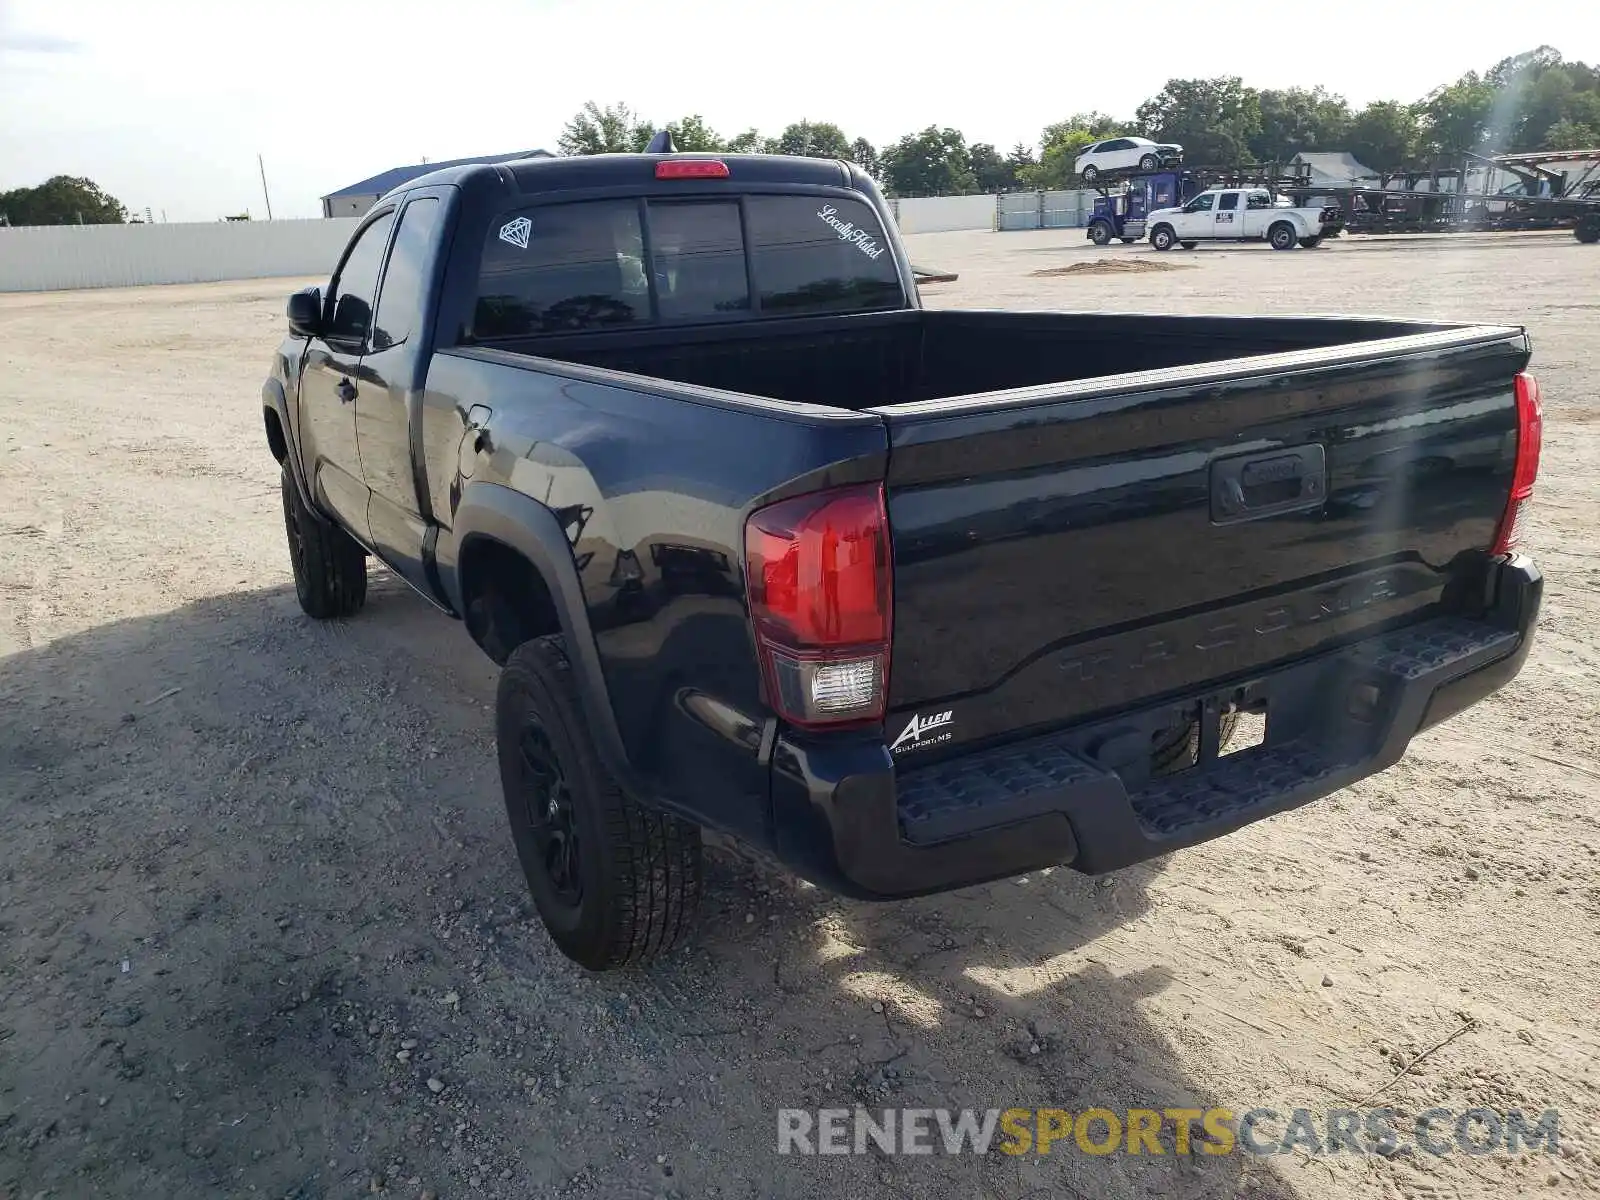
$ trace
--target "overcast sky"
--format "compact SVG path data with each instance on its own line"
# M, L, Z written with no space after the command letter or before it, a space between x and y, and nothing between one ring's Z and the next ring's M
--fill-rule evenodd
M36 183L54 174L88 175L136 211L150 206L157 220L210 220L243 210L265 216L255 154L264 155L275 216L318 216L320 195L395 165L553 146L563 123L586 100L623 101L658 122L696 111L726 134L754 125L770 133L799 118L830 121L879 145L931 124L955 126L974 141L1035 143L1042 125L1082 109L1128 114L1169 78L1240 74L1254 87L1324 84L1357 105L1383 98L1411 100L1467 71L1548 42L1573 59L1600 61L1600 5L1591 0L1507 5L1504 0L1412 0L1388 4L1175 0L1099 5L1046 0L857 0L699 0L695 4L608 0L284 0L248 5L210 0L0 0L0 189Z

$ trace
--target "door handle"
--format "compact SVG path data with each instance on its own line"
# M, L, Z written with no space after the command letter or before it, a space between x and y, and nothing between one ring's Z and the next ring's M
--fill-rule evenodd
M357 398L358 391L354 383L347 377L342 377L336 388L336 394L342 403L351 403Z
M1326 491L1327 472L1325 448L1318 442L1214 461L1211 471L1211 519L1213 524L1221 525L1318 508L1323 504Z

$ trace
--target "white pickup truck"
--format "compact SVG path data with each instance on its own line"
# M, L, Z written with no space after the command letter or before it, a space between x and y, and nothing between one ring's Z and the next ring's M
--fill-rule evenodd
M1212 189L1196 195L1181 207L1160 209L1149 213L1146 223L1151 244L1161 252L1180 244L1190 250L1201 240L1266 240L1276 250L1291 250L1297 245L1310 249L1320 244L1323 238L1342 230L1342 218L1338 206L1296 207L1288 200L1278 199L1264 187Z

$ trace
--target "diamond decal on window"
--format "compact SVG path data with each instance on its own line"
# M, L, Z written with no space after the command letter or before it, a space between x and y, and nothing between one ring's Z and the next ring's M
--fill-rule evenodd
M525 250L528 249L532 225L531 220L525 217L519 217L509 222L501 227L498 235L501 240Z

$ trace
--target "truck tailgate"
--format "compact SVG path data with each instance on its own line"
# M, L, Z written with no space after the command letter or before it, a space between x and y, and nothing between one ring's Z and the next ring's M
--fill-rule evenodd
M1530 357L1526 336L1512 328L1465 327L1336 347L881 408L891 434L886 490L892 536L895 603L887 730L898 760L932 761L961 749L1247 678L1252 672L1439 611L1447 590L1475 587L1510 490L1517 434L1513 379Z

